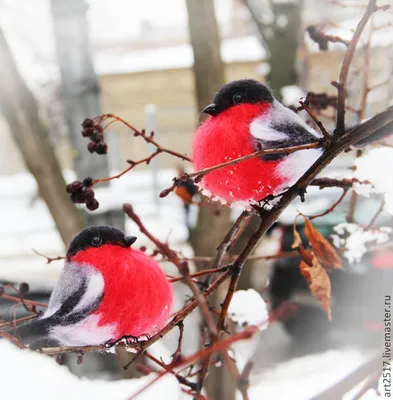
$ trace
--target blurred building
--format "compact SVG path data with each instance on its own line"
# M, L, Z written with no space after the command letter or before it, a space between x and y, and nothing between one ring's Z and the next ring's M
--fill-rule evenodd
M193 58L188 36L185 2L181 0L172 0L171 14L163 20L163 6L151 0L144 5L115 0L109 9L107 3L91 0L88 14L94 51L95 65L100 80L103 111L117 114L139 128L144 128L146 123L145 106L152 103L157 105L157 135L161 143L184 153L190 153L191 136L198 118L194 97L192 68ZM55 148L63 166L69 169L73 154L61 123L61 108L57 96L58 74L53 53L53 40L51 36L51 18L47 0L37 0L33 5L26 1L19 2L19 8L23 3L28 21L32 21L29 11L40 10L34 23L21 20L19 25L15 25L15 18L18 8L16 4L9 1L2 5L8 16L3 23L13 45L22 70L30 74L28 78L43 106L43 114L50 117ZM266 51L262 47L246 9L236 0L217 0L216 5L222 40L221 54L225 64L226 79L252 78L264 80L268 68ZM306 37L306 48L301 49L301 57L306 57L308 66L308 88L316 92L336 93L330 82L338 77L344 49L342 44L333 45L329 52L320 52L315 44ZM336 29L337 34L349 37L359 12L354 17L354 9L329 7L327 1L321 0L316 2L308 2L304 16L305 25L323 20L346 20L347 29ZM119 135L119 146L112 155L112 167L119 169L125 167L127 159L138 159L144 157L149 150L143 141L136 139L123 127L118 124L112 126L111 135ZM0 135L2 142L0 153L0 175L25 171L23 163L5 126L0 123ZM386 46L392 45L387 31L381 32L373 42L370 84L381 82L392 71L386 68ZM370 93L370 101L375 103L377 110L386 99L386 86ZM179 161L165 155L159 158L159 167L175 167ZM350 87L357 95L362 86L362 75L357 73ZM361 67L364 63L364 57L360 51L354 64ZM36 33L37 23L41 28Z

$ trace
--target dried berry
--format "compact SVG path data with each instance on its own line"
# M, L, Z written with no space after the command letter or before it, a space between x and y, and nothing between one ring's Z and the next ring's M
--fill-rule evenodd
M88 118L87 118L82 122L82 126L85 130L87 128L94 127L94 121L92 119Z
M102 131L99 131L99 130L95 128L93 134L91 136L91 140L97 143L103 141L104 138L103 137Z
M97 132L97 133L102 134L103 134L103 129L101 125L97 124L94 126Z
M92 153L94 153L96 144L96 143L92 141L90 142L89 142L87 147L89 152Z
M95 194L93 190L91 189L87 189L85 194L86 200L87 202L91 202L94 198Z
M85 204L88 209L92 211L99 207L99 203L95 198L95 194L91 187L93 186L94 180L92 177L86 177L83 182L75 181L67 186L67 192L71 194L70 197L72 202L76 204Z
M86 177L83 181L83 185L87 188L91 186L92 186L93 182L93 178L89 177Z
M85 129L81 131L82 135L82 136L86 137L90 137L94 134L95 130L94 128L85 128Z
M72 182L71 184L67 185L67 189L66 187L68 193L74 193L78 192L83 188L83 184L82 182L77 180L77 181Z
M96 143L95 148L95 152L100 155L108 153L107 152L107 144L103 142L98 142L100 143Z
M29 284L25 282L21 282L23 283L20 283L19 287L19 291L21 294L25 294L29 292Z
M72 202L77 204L81 204L85 203L86 199L86 193L80 192L76 192L78 193L73 193L71 194L71 198Z
M86 206L88 210L92 211L96 210L99 206L99 202L95 199L92 200L87 202L86 201Z

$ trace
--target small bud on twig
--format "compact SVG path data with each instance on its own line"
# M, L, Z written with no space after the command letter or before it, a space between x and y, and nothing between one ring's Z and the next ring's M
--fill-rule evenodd
M21 282L23 283L20 283L19 287L19 291L21 294L25 294L29 292L29 284L25 282Z

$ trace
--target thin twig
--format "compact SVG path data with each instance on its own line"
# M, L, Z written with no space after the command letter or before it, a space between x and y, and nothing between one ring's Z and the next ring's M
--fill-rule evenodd
M190 174L186 174L188 178L193 178L201 176L204 176L208 173L225 167L230 165L237 164L240 162L263 155L278 154L290 154L300 150L320 148L323 145L320 140L316 142L314 142L302 145L295 146L275 149L268 149L264 150L262 149L250 154L237 158L231 160L214 166L205 168Z
M342 193L338 200L330 207L324 212L316 215L306 217L310 220L312 220L316 218L322 217L334 211L336 207L340 204L346 195L348 191L349 190L345 188Z
M367 42L365 46L364 53L364 58L363 79L363 84L362 93L358 115L358 121L362 121L365 117L366 108L368 95L370 90L369 87L370 64L371 58L371 42L373 31L374 24L373 23L373 16L370 19L370 30Z
M178 358L181 357L182 341L183 340L184 326L183 321L180 321L177 325L179 330L179 334L178 343L177 347L175 351L171 356L173 360L172 363L177 362Z
M157 150L154 152L149 156L145 158L138 161L127 160L127 161L130 165L130 166L121 172L115 175L110 177L93 180L92 186L93 186L99 183L107 182L112 180L121 178L124 175L129 172L138 165L146 163L147 164L149 164L152 159L162 152L161 150Z
M377 9L376 0L369 0L368 4L361 20L358 25L347 49L344 58L341 69L337 86L338 93L337 104L337 121L335 134L342 135L345 130L345 101L347 89L347 80L348 74L356 48L362 33L371 16Z
M27 347L22 343L22 341L13 336L8 333L4 331L0 330L0 337L3 337L20 348L23 349Z
M248 392L249 382L250 384L249 379L252 369L254 365L253 361L249 360L246 364L243 369L239 378L238 385L238 387L241 393L242 393L243 399L249 399Z
M197 389L196 388L196 383L192 382L191 382L187 379L174 371L171 367L171 366L167 365L163 362L159 360L148 352L145 352L146 357L153 361L154 362L166 371L172 374L178 379L179 383L180 383L189 387L193 390Z
M144 130L140 131L133 126L122 118L114 114L108 113L110 114L104 114L100 117L103 121L108 118L111 118L120 122L126 126L133 131L135 135L143 138L147 143L152 144L156 147L158 152L166 153L186 161L191 161L191 159L187 156L162 146L158 142L153 139L153 135L146 135L146 132Z
M13 320L8 322L0 323L0 329L5 328L12 327L16 327L16 325L22 323L36 318L38 314L39 313L35 313L35 314Z
M285 252L280 252L275 254L269 255L252 255L248 257L248 260L268 260L281 259L281 258L285 259L295 257L298 255L298 251L289 251ZM213 261L215 258L215 256L194 256L196 257L185 258L185 260L190 261L197 263L207 263ZM230 262L234 261L238 256L238 254L227 254L223 257L223 261ZM228 268L227 264L226 266L221 267L218 269L225 268L225 272ZM178 277L173 279L180 279Z
M65 257L63 256L50 257L43 254L34 249L31 250L36 253L38 255L46 259L47 260L47 264L49 264L54 261L57 261L65 259Z
M299 101L300 105L301 103L301 108L305 110L313 120L320 130L324 137L326 146L327 144L328 146L330 142L332 138L332 137L329 132L328 133L326 129L322 123L315 115L312 111L304 101Z
M200 276L209 275L221 272L225 272L228 268L227 266L223 266L221 267L208 269L204 270L191 274L190 275L191 278L199 277ZM170 279L168 280L173 283L176 282L184 280L184 276L180 276L178 277L174 277ZM194 259L190 258L185 258L182 260L190 261L194 261ZM212 257L206 257L210 260L212 260Z
M364 229L364 231L367 231L372 228L375 223L377 219L384 209L386 202L385 198L383 198L380 206L375 214L369 223Z
M356 178L339 179L329 178L315 178L310 184L310 186L317 186L321 188L321 189L334 187L346 189L352 188L354 184L362 184L369 185L373 186L371 182L367 180L360 180Z
M1 294L0 297L1 298L18 303L22 304L23 303L33 306L37 306L45 308L47 308L48 305L43 303L30 300L22 299L19 297L14 296L5 294ZM32 312L32 310L28 309L29 312Z
M237 234L242 232L242 228L246 225L250 217L250 213L245 209L238 218L217 249L217 253L213 264L213 268L218 268L221 263L223 258L225 254L230 248L234 243L234 239Z

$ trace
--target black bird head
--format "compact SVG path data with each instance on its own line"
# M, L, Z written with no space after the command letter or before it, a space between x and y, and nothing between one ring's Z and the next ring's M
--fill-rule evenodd
M125 236L123 232L115 228L107 226L97 226L84 229L72 240L66 255L68 259L76 254L80 251L84 250L90 247L99 247L107 244L111 244L126 248L131 246L135 242L137 238L133 236Z
M218 91L213 99L213 102L206 107L202 112L215 116L235 105L244 104L254 104L264 102L273 102L274 98L269 88L265 85L255 80L249 79L242 80L233 81L225 85Z

